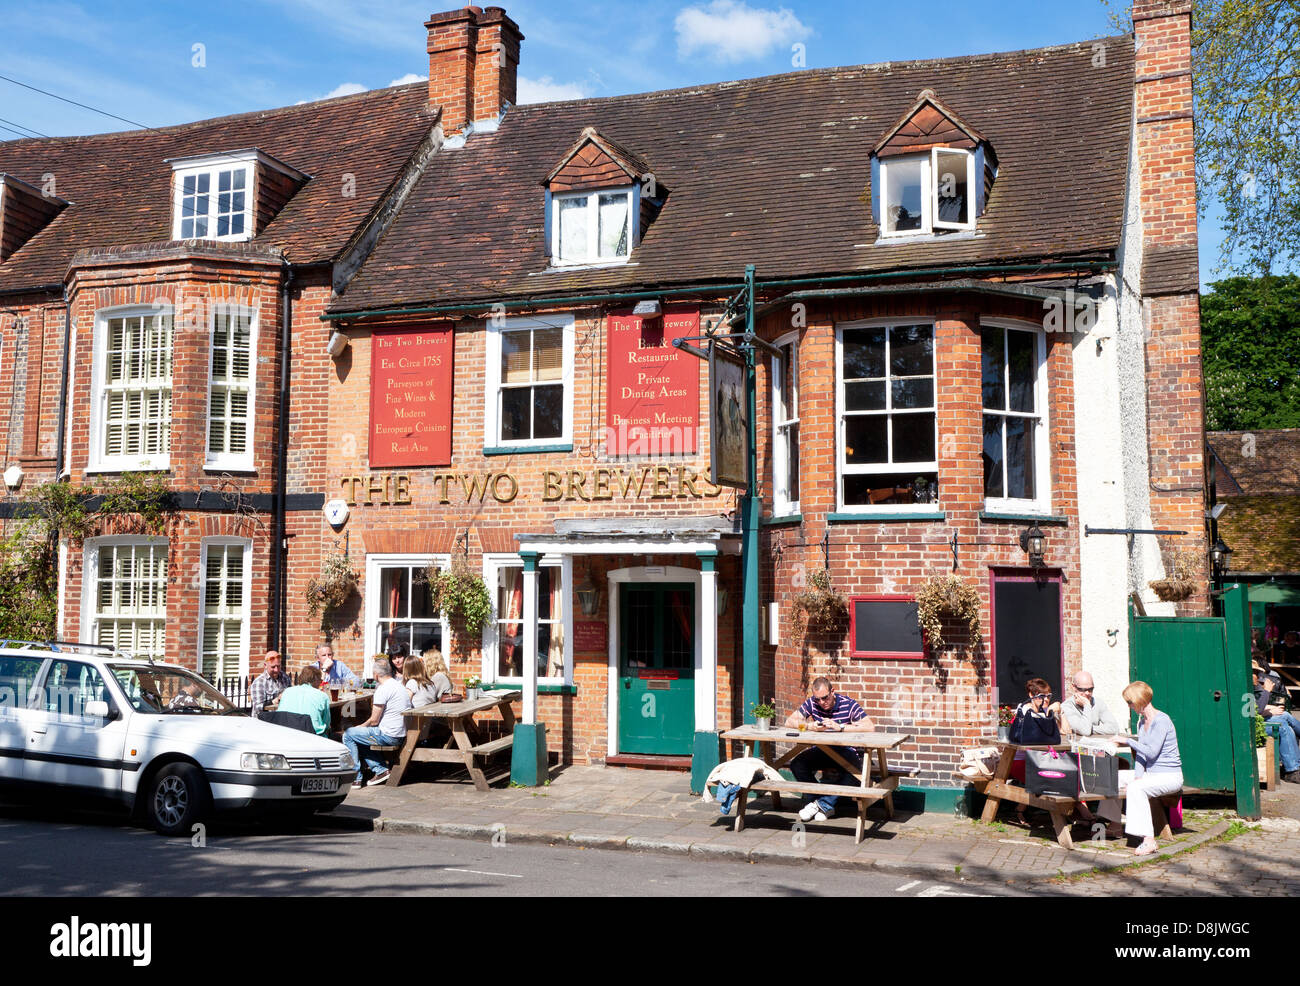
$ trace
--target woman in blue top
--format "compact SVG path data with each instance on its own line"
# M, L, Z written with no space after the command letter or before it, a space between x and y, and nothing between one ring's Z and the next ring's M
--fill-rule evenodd
M1149 684L1135 680L1123 689L1123 697L1130 709L1140 717L1137 736L1125 740L1134 753L1135 771L1120 771L1120 787L1127 785L1125 800L1125 833L1143 839L1134 851L1136 855L1148 855L1157 850L1149 802L1150 798L1178 792L1183 788L1183 778L1175 728L1169 716L1157 710L1152 703L1153 694ZM1118 801L1109 799L1101 805L1098 813L1113 821L1118 821Z

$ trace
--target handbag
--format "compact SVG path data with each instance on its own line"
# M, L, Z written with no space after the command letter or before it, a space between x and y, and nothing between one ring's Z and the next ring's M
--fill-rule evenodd
M1000 750L996 747L981 747L964 751L959 766L959 772L969 779L977 781L991 779L994 775L1000 755Z
M1078 739L1071 746L1078 766L1079 793L1113 798L1119 796L1119 760L1114 744Z
M1077 797L1079 788L1078 765L1068 752L1063 753L1053 747L1046 750L1027 750L1025 763L1026 769L1025 785L1030 794L1041 795L1058 795L1071 798Z
M461 694L452 692L448 692L441 696L439 700L440 703L453 703L463 701L465 697Z

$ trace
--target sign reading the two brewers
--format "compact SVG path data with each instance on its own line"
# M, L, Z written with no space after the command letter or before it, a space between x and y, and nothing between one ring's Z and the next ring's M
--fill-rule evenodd
M415 466L441 466L451 464L451 427L453 404L453 366L454 334L451 324L444 327L413 330L377 331L372 335L369 461L370 467Z
M608 455L673 455L694 454L698 449L699 399L699 360L671 345L675 338L699 335L699 309L679 310L667 309L661 317L641 317L626 313L608 315L608 371L606 450Z

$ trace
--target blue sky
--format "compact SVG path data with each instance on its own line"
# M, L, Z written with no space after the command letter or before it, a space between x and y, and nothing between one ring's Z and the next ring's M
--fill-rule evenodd
M39 4L8 4L0 47L0 74L143 124L155 127L310 100L413 80L427 73L424 21L433 12L454 7L434 0L267 0L206 5L172 2L105 2L85 5L49 0ZM802 44L807 68L1001 51L1071 42L1114 33L1101 0L1001 0L997 4L929 0L902 4L744 0L668 0L659 4L618 0L600 2L509 0L501 4L525 34L519 71L521 102L621 94L792 71L793 45ZM15 138L12 129L56 136L125 129L128 125L0 80L1 139ZM1212 279L1221 237L1214 214L1201 223L1201 278Z

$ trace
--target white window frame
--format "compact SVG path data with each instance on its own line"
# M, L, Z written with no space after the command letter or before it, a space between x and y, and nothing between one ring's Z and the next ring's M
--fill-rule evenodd
M995 318L980 318L980 328L996 328L1004 331L1009 330L1025 332L1035 336L1035 372L1034 395L1036 413L993 411L1001 416L1036 417L1040 423L1036 430L1033 449L1035 458L1034 480L1037 495L1034 499L1003 497L985 498L985 510L993 513L1050 514L1052 497L1051 488L1049 393L1047 373L1046 335L1041 326L1011 319ZM985 411L981 396L981 437ZM1005 432L1003 465L1005 469ZM1004 373L1006 360L1004 347Z
M205 436L205 469L225 471L254 471L254 463L256 407L256 396L259 318L256 308L225 303L212 305L208 323L209 342L208 351L209 365ZM220 315L234 316L243 315L249 316L249 348L248 409L246 420L246 448L244 453L214 452L211 447L211 404L214 385L232 389L229 385L214 380L215 360L214 356L216 319ZM230 361L228 357L227 362L228 378Z
M880 237L888 239L933 236L936 230L972 231L976 229L976 205L978 198L975 180L975 153L962 148L934 147L927 153L883 157L879 159L880 188L879 193L880 223ZM922 220L919 230L891 231L887 228L889 173L891 165L912 164L919 162L921 166L922 208ZM969 223L944 222L938 219L938 157L940 153L962 155L966 158Z
M788 516L800 513L800 500L790 498L785 479L788 472L788 444L782 430L800 423L798 411L800 378L798 366L800 342L800 332L794 331L775 340L774 345L781 349L792 345L794 361L793 372L796 410L794 416L782 416L786 411L782 397L785 380L786 366L782 358L773 356L771 360L771 401L773 429L772 438L772 478L773 516Z
M239 649L239 665L237 674L246 679L250 671L249 658L252 587L252 565L253 541L249 538L225 536L202 537L200 547L198 612L199 623L196 656L196 666L202 675L204 655L204 628L208 618L206 611L207 565L210 547L238 546L243 548L243 611L241 619L241 635Z
M374 633L380 620L381 569L402 567L421 568L434 564L444 571L451 567L450 553L378 553L366 555L365 579L363 645L364 651L362 678L373 678L372 656L379 651L374 648ZM450 625L445 613L440 613L443 661L449 663Z
M501 568L512 567L523 568L523 561L517 553L484 553L483 558L484 580L492 597L492 615L483 632L481 678L486 683L522 684L523 676L500 676L497 672L497 650L499 642L498 578ZM560 567L563 584L561 625L563 629L564 673L562 677L538 676L538 685L571 685L573 681L574 614L573 609L573 557L569 555L543 554L538 561L539 567Z
M151 456L109 455L103 450L106 439L108 389L104 381L106 367L109 320L145 316L166 318L172 321L172 377L171 386L174 391L175 345L175 323L173 310L169 305L156 304L103 309L96 312L94 322L91 391L90 447L88 454L87 472L164 471L170 470L170 427L168 441L168 451Z
M167 550L167 583L171 579L173 567L171 545L168 538L157 536L111 535L86 539L83 544L81 608L81 640L93 642L97 640L97 625L100 615L97 610L98 564L99 553L102 548L132 545L161 545ZM161 619L163 624L163 647L165 653L166 643L166 604L164 601L163 612L157 619Z
M487 320L485 349L486 353L484 411L484 445L491 447L502 447L526 449L530 447L573 444L573 424L575 319L571 314L533 317L491 318ZM501 332L528 329L549 329L562 328L563 350L562 362L563 410L563 427L561 436L535 439L502 440L500 430L501 370Z
M835 461L838 509L845 512L894 514L899 513L932 513L941 508L935 503L889 504L845 504L844 477L848 475L888 474L901 472L934 473L938 479L938 419L940 392L938 338L935 319L928 317L902 317L874 318L838 324L835 329L836 429ZM843 336L846 331L876 327L888 328L902 325L930 325L933 342L935 444L936 459L932 461L891 462L869 465L848 466L845 461L846 436L845 395L843 369ZM886 376L886 409L877 413L892 416L892 391ZM886 354L886 371L889 362Z
M620 186L611 188L592 189L562 193L553 193L550 197L550 253L552 265L557 267L611 265L626 264L634 247L637 230L637 217L635 212L639 199L633 186ZM599 200L601 195L625 195L627 203L628 238L626 254L610 257L601 257L599 253ZM581 198L587 199L587 250L585 256L578 258L566 258L561 256L561 203Z
M255 167L259 159L257 153L249 151L173 161L173 215L172 240L191 239L239 242L250 240L254 235L254 183L256 176ZM244 175L245 206L243 211L244 227L242 233L219 235L215 232L218 218L219 175L228 171L242 171ZM182 230L183 216L184 178L209 175L208 208L206 219L208 227L204 235L184 236Z

